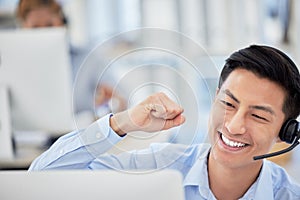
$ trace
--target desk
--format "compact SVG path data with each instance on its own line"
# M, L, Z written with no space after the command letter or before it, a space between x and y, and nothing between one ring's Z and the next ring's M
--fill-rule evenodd
M18 132L20 133L15 133L13 141L14 145L14 158L10 159L0 159L0 170L7 169L5 170L24 169L22 170L28 169L33 160L46 150L55 140L45 134L36 134L33 132Z
M0 170L16 170L18 169L27 170L30 165L34 159L40 155L40 154L46 150L47 149L41 148L35 148L24 147L20 148L17 148L16 152L15 153L15 158L11 159L4 160L0 160Z

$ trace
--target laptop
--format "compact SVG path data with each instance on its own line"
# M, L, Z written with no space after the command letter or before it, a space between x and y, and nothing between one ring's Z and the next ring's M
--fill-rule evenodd
M184 195L181 175L178 171L168 170L164 170L152 172L126 172L101 170L91 171L82 171L73 170L69 171L41 171L37 172L19 171L0 171L0 200L22 200L26 199L35 200L94 200L184 200Z

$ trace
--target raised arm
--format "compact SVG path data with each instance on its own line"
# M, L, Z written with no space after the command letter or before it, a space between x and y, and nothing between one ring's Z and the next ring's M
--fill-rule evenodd
M97 168L97 169L114 167L121 164L122 167L131 168L131 166L122 163L132 163L136 167L135 161L129 160L133 158L136 159L136 156L127 155L122 157L123 160L119 160L119 157L114 156L110 157L106 154L105 160L106 164L101 161L101 156L109 150L116 144L124 138L123 136L127 133L140 130L150 132L168 129L182 124L185 120L184 116L182 115L183 109L164 94L162 93L157 93L149 97L141 103L126 111L112 115L108 115L98 120L82 131L74 131L61 137L45 152L31 163L29 170L62 169L90 169ZM149 158L153 159L153 155L148 157L144 156L142 159L147 159L147 162L150 166ZM149 150L150 154L151 154L152 150ZM146 162L138 162L142 164Z

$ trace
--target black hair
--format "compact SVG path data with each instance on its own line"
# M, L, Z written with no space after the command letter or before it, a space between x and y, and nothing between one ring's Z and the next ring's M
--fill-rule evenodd
M273 47L256 45L252 45L246 48L245 48L233 53L226 61L224 66L221 72L218 86L220 89L222 85L226 80L230 73L236 69L245 69L250 71L262 78L265 78L270 80L282 87L286 94L282 110L283 110L286 119L290 118L294 119L298 117L300 113L300 75L297 67L293 61L283 52Z

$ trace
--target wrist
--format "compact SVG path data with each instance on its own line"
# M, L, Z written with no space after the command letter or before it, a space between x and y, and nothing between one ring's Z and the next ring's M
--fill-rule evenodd
M121 126L120 122L118 122L117 117L115 115L111 115L109 119L109 123L112 130L120 136L122 137L126 135L127 134Z

